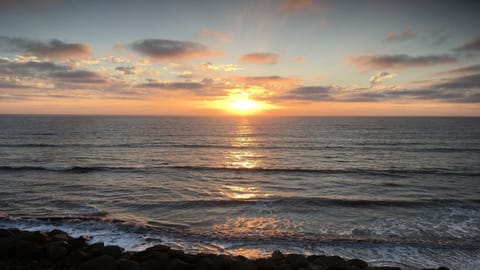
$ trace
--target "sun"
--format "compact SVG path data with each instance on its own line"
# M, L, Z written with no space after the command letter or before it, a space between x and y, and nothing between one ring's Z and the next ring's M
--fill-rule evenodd
M261 105L257 102L248 98L238 98L238 99L231 101L228 105L231 110L241 112L252 112L259 109Z
M203 101L204 106L224 112L228 114L241 115L250 115L259 114L265 111L275 109L279 107L279 106L272 104L265 99L268 97L268 92L264 88L254 87L250 87L246 89L234 88L225 90L226 95L217 99Z

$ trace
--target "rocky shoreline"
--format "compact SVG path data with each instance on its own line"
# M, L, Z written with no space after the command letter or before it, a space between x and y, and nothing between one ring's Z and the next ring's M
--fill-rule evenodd
M397 270L402 269L397 267L374 267L359 259L346 260L337 256L312 255L308 256L297 254L283 254L279 251L274 251L269 258L249 259L242 256L235 256L211 254L187 254L180 250L175 250L163 245L157 245L138 252L126 251L117 246L106 246L102 243L89 243L89 237L83 236L75 238L60 230L53 230L49 232L37 231L33 232L14 229L0 229L0 270L29 269L68 269L91 270L152 270L156 269L179 270L199 269L206 270L242 270L291 270L295 269L328 270ZM445 267L441 267L436 270L449 270Z

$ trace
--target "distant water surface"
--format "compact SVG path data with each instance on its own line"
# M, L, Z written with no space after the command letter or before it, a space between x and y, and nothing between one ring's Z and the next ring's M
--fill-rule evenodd
M0 116L0 227L16 227L33 230L59 228L75 235L88 234L94 236L94 241L103 241L134 250L161 243L192 252L209 252L239 254L251 257L263 256L278 248L286 252L335 254L350 258L357 257L378 265L398 265L406 269L445 266L455 269L477 269L480 265L480 118L326 117L302 117L252 118L67 116Z

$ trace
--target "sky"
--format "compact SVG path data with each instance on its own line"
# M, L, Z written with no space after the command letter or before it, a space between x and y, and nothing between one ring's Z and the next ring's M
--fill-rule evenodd
M0 114L78 114L189 115L370 115L480 116L480 1L418 1L274 0L133 1L1 0L0 5Z

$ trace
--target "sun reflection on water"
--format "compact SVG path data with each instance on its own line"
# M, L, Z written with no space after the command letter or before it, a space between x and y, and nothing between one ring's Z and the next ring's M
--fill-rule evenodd
M231 199L238 200L248 200L270 196L270 194L260 192L257 188L253 186L249 186L245 187L232 185L224 185L222 188L221 194Z

